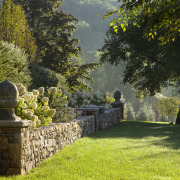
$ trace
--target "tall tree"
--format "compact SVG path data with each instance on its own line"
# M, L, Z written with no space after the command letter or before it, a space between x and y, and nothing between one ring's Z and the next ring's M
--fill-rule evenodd
M0 10L0 40L3 41L7 41L11 43L13 43L18 46L25 51L28 55L28 59L31 61L35 61L36 57L37 47L35 44L35 39L32 35L31 31L29 29L28 25L24 12L21 7L21 6L13 4L12 1L13 0L5 0L7 1L3 1L2 7Z
M139 28L134 26L133 22L129 22L129 25L124 33L120 26L117 33L113 31L115 30L111 27L107 34L104 46L101 49L103 53L101 57L101 62L109 62L114 65L123 64L124 66L124 76L123 81L125 84L129 83L139 90L139 93L143 93L145 95L153 95L158 92L160 92L162 87L165 87L169 85L176 85L180 84L180 73L179 71L180 67L179 56L180 58L180 53L179 49L180 45L180 39L178 36L176 41L169 44L169 43L163 46L159 45L158 36L156 36L152 41L148 41L142 37L146 24L141 23ZM159 34L161 33L159 30Z
M119 30L118 29L118 25L117 27L116 22L119 22L119 24L122 28L124 32L128 26L129 20L133 21L133 24L138 27L140 26L141 22L146 22L146 27L143 33L145 38L152 39L158 34L158 30L161 30L161 34L159 37L160 42L161 40L161 44L165 44L169 42L175 41L180 32L180 1L178 0L139 0L141 1L133 0L118 0L119 3L120 1L120 8L114 11L108 12L105 17L109 16L113 14L117 14L119 16L111 22L111 25L114 26L115 31Z
M81 76L77 71L77 67L79 67L78 71L84 70L83 74L85 73L87 76L87 69L92 69L93 64L88 65L80 67L79 65L72 62L72 57L81 55L81 49L78 45L78 39L72 37L73 33L76 28L74 22L79 21L72 15L67 13L62 10L59 10L62 4L62 0L15 0L15 2L22 5L26 13L26 16L28 20L29 24L36 39L37 44L40 51L40 55L42 59L41 65L57 72L65 76L70 87L74 86L77 83L73 83L72 79L76 78L76 82L85 76ZM72 78L71 74L77 74ZM96 65L94 63L94 68ZM86 67L86 71L84 68ZM78 87L78 82L77 85Z

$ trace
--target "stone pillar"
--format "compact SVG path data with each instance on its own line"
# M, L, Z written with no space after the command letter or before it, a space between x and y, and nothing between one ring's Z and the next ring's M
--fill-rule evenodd
M92 108L78 108L79 111L83 111L83 115L94 115L95 125L95 132L97 132L99 128L98 120L99 108L92 107L94 108L90 107Z
M21 174L25 174L25 171L23 171L21 163L22 163L23 159L23 150L22 137L29 126L30 125L30 121L28 121L22 120L24 121L18 120L20 121L1 120L0 123L0 175L8 175Z
M17 97L18 99L18 91L16 86L12 83L7 80L6 80L1 83L0 84L0 175L8 175L19 174L23 174L21 166L22 158L23 154L22 147L23 146L22 142L22 138L24 130L24 128L28 128L30 125L31 121L26 121L22 120L14 114L14 108L17 106L18 102Z
M98 118L99 109L92 109L87 111L87 115L94 115L95 125L95 131L96 133L99 129Z
M116 90L114 94L115 102L111 104L113 108L120 108L121 114L121 119L124 119L124 103L120 101L121 95L120 91Z

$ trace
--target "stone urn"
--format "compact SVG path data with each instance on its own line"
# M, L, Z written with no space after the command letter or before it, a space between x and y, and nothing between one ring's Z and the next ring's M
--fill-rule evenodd
M19 120L20 118L16 116L14 112L14 108L18 105L18 91L16 85L11 82L7 80L6 80L0 83L0 120Z

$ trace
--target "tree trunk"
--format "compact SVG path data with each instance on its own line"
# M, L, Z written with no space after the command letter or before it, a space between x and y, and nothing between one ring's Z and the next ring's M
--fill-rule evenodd
M179 109L176 120L176 124L180 124L180 109Z

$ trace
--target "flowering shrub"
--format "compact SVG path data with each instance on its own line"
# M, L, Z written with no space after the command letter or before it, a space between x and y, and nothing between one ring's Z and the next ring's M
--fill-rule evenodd
M90 104L92 97L92 95L88 92L82 92L78 91L74 93L70 99L69 97L69 102L72 103L70 102L74 100L74 103L76 106L77 107L88 105Z
M27 119L32 121L32 126L35 127L42 125L46 125L52 121L52 117L55 115L56 111L55 109L51 109L48 104L49 98L44 96L44 88L42 87L37 90L33 90L32 92L27 92L26 88L21 84L18 84L17 86L19 93L19 98L18 96L19 101L18 105L15 109L15 114L23 119Z
M99 105L105 105L106 101L106 95L102 93L98 92L95 92L93 95L93 97L91 101L92 104Z
M60 89L53 87L52 87L48 89L48 93L47 93L50 100L49 101L50 107L56 109L56 113L53 118L53 122L68 122L72 121L73 118L77 116L76 103L72 98L71 100L72 95L71 93L67 93L64 87L60 88ZM69 101L72 102L70 103L75 107L68 107L70 106ZM70 100L68 101L68 98Z
M32 121L33 127L36 127L42 125L46 125L51 122L69 122L73 120L73 119L81 114L78 111L78 107L79 107L91 104L98 105L104 105L107 110L111 107L110 103L114 101L114 97L113 99L108 93L107 95L97 92L98 93L82 92L78 91L73 94L65 91L67 90L63 87L59 88L55 87L51 87L45 90L42 86L37 90L34 89L32 92L27 92L26 88L21 84L18 84L17 86L19 93L19 103L16 109L15 110L16 115L21 117L23 119L28 119Z
M110 105L113 101L114 103L114 98L109 94L111 93L108 93L104 94L99 92L95 92L93 95L93 97L91 99L91 103L96 105L99 106L105 106L105 109L107 109L111 108L111 105Z

